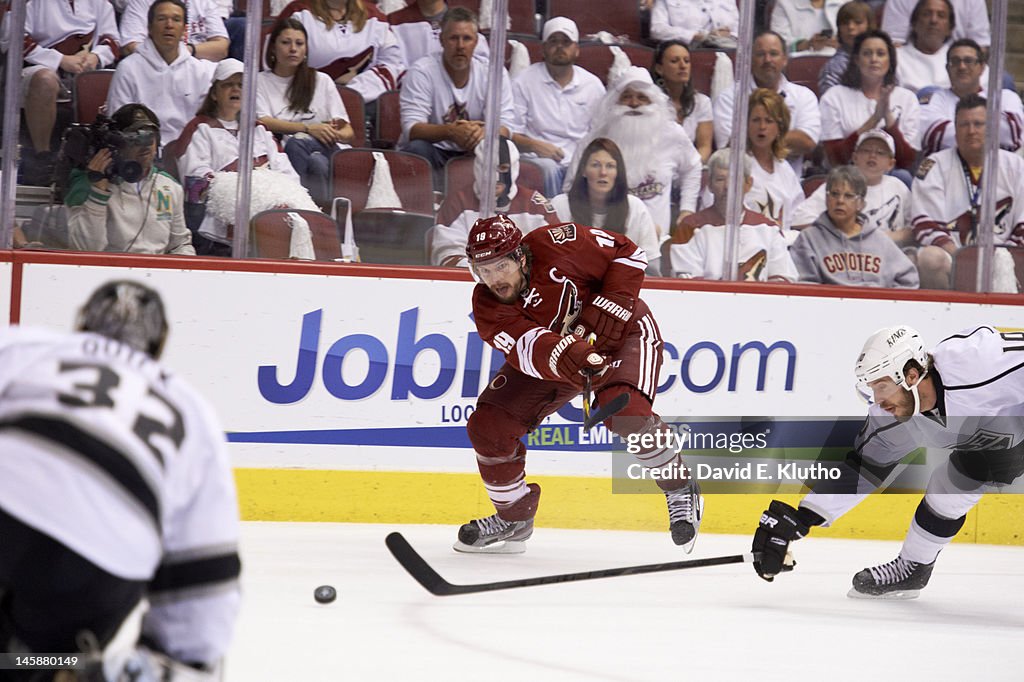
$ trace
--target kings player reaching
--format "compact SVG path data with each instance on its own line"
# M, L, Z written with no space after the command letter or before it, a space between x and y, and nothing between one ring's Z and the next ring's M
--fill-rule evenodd
M607 403L622 394L630 395L628 405L604 424L621 438L668 429L652 408L662 356L662 338L650 309L638 296L647 264L646 253L623 235L568 222L524 235L508 217L498 216L476 221L469 235L466 253L478 282L473 295L473 311L480 337L507 356L505 363L481 395L467 427L485 487L497 513L461 526L454 549L465 552L510 553L525 551L524 541L531 536L541 488L525 480L526 447L521 439L581 391L585 373L591 374L598 403ZM691 478L672 448L655 448L636 455L645 466L683 472L677 479L656 479L667 497L672 540L689 552L695 542L704 506L697 482Z

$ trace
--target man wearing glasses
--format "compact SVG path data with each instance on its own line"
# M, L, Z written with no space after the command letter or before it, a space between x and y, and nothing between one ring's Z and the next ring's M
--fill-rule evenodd
M972 39L961 39L952 43L948 51L946 68L949 75L951 87L937 89L922 97L919 118L922 137L919 147L925 156L956 145L953 122L956 106L961 97L973 94L985 95L983 79L987 82L986 65L982 48ZM1013 90L1001 89L1000 148L1015 152L1021 145L1024 134L1024 104Z

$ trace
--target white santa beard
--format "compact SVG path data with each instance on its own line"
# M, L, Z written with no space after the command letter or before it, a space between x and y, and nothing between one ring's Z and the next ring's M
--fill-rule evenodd
M649 174L660 165L662 156L666 151L655 131L664 130L670 125L676 124L663 114L668 110L653 104L632 109L623 105L612 105L606 124L600 127L601 135L607 137L616 143L622 153L626 168L629 187L635 187ZM637 116L630 112L641 112Z

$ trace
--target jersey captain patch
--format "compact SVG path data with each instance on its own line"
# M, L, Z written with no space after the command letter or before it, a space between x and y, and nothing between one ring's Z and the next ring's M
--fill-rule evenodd
M931 168L935 165L935 160L930 157L922 161L919 167L917 172L916 177L920 179L924 179L927 175Z
M576 240L576 227L574 223L569 223L549 228L548 233L555 244L563 244Z

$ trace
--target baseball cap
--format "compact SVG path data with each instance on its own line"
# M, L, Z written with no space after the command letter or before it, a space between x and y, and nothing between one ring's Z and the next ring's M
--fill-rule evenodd
M555 17L550 19L544 24L542 32L542 41L547 41L554 33L563 33L573 42L579 42L579 31L575 22L567 17Z
M896 151L893 138L883 130L879 129L873 129L862 134L858 137L855 149L859 147L866 139L877 139L884 142L892 155L895 156Z
M213 80L216 81L222 81L227 79L236 74L243 73L244 69L244 64L239 60L232 58L227 58L219 61L215 70Z
M131 103L123 106L112 115L111 119L114 129L127 133L135 132L147 128L159 130L160 126L157 116L146 106L136 103Z

